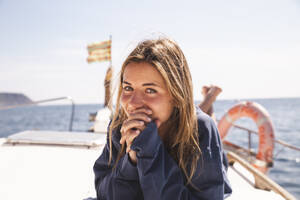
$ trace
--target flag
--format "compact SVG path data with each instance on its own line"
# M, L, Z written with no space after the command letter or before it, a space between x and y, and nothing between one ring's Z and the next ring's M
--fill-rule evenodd
M87 57L87 62L90 63L98 61L98 62L107 61L111 61L111 40L107 40L109 41L106 41L95 43L88 45L87 49L89 54L88 59Z

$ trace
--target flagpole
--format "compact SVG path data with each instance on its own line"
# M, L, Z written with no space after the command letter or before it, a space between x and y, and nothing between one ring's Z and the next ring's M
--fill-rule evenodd
M111 57L112 53L111 48L110 46L110 63L108 69L107 69L104 83L105 91L105 97L104 106L110 108L108 109L112 110L111 95L111 88L112 82L111 84L112 74L112 55ZM110 35L109 40L110 38L110 42L112 45L112 35Z
M112 35L110 35L109 38L111 42L111 51L112 49ZM111 57L110 62L110 66L112 66L112 50L111 52Z
M110 83L109 96L109 100L108 107L112 113L112 77L113 73L112 58L112 35L110 35L111 47L111 52L110 67L110 75L111 73L110 78Z

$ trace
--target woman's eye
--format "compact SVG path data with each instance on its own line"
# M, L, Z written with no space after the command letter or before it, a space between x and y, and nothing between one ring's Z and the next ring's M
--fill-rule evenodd
M132 91L133 90L132 87L128 86L124 86L123 89L125 91Z
M149 88L147 88L146 91L146 93L148 93L152 94L158 92L156 90Z

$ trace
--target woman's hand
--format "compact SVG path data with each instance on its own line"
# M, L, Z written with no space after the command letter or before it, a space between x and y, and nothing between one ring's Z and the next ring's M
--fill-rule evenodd
M121 129L121 137L120 144L124 145L126 141L126 145L127 147L126 149L126 153L129 153L130 158L133 163L137 162L136 152L130 149L132 143L135 138L144 130L146 126L151 120L150 116L152 113L151 109L141 108L137 109L132 112L128 114L128 118L123 122Z

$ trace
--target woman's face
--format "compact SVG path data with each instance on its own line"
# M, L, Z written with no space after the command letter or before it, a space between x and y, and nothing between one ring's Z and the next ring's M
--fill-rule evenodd
M153 112L150 117L156 124L159 127L165 122L169 119L173 110L173 103L172 98L168 91L164 80L158 71L151 65L145 62L139 63L135 63L133 62L128 64L125 68L123 75L122 91L121 96L121 105L125 112L127 116L134 112L137 109L144 108L149 109Z

